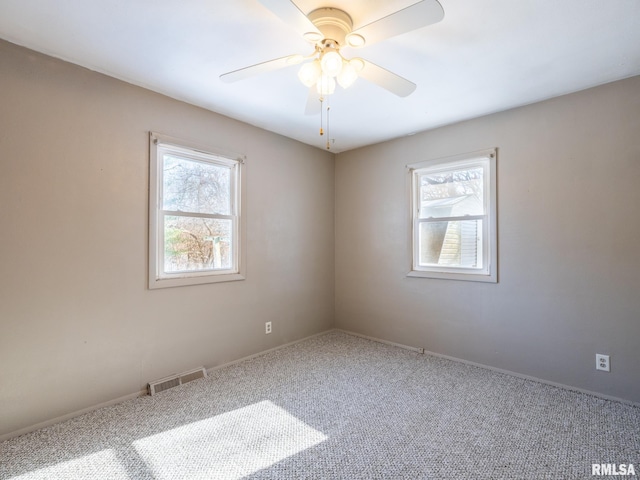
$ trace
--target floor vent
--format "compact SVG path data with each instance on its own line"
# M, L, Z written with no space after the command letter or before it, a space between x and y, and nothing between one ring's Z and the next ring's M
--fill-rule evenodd
M202 367L196 369L184 372L180 374L174 375L157 380L148 384L148 391L149 395L154 395L165 390L190 382L194 380L207 377L206 370Z

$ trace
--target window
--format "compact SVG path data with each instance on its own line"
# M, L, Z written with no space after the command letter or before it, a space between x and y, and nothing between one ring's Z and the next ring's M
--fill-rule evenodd
M496 209L496 149L409 165L411 189L412 268L408 276L492 282L497 282L497 232Z
M150 137L150 233L149 288L157 288L238 280L243 279L242 243L241 186L243 160L241 156L215 153L203 148L178 140L152 133Z

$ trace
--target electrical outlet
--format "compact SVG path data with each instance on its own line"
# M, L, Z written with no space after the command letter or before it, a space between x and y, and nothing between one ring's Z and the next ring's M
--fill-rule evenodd
M272 333L272 322L268 321L270 322L265 322L265 334L269 334Z
M610 372L610 359L609 355L597 354L596 355L596 369L608 372Z

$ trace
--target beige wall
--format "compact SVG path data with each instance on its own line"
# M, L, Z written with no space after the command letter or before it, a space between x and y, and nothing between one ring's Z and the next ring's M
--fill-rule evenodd
M638 207L640 203L640 77L339 155L337 161L328 153L60 61L0 41L0 436L138 392L150 380L200 365L212 367L325 330L334 326L448 355L634 401L640 402L640 263ZM154 131L247 154L247 281L156 290L147 290L148 131ZM499 284L408 278L408 226L405 164L482 149L498 146ZM606 374L594 370L596 352L611 355L612 373ZM273 321L274 334L264 336L264 321Z
M334 157L326 152L48 57L0 41L0 436L141 390L148 381L201 365L212 367L331 328L334 310ZM147 290L148 186L148 132L152 130L247 155L247 281L155 290ZM264 335L264 321L273 321L273 334Z
M427 350L640 403L640 125L640 76L559 98L338 155L336 163L336 326L391 341L423 347ZM405 164L498 146L499 284L407 278L409 236ZM595 353L611 354L611 374L595 371Z

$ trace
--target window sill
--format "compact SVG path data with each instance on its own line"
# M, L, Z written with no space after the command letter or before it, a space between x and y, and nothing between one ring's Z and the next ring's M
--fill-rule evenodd
M245 280L245 276L240 273L236 273L232 274L205 275L195 276L189 276L170 278L162 278L158 279L154 278L149 279L149 289L156 289L195 285L237 281Z
M489 283L498 283L496 274L472 273L463 273L449 272L412 270L406 274L406 277L421 278L442 279L447 280L470 281Z

